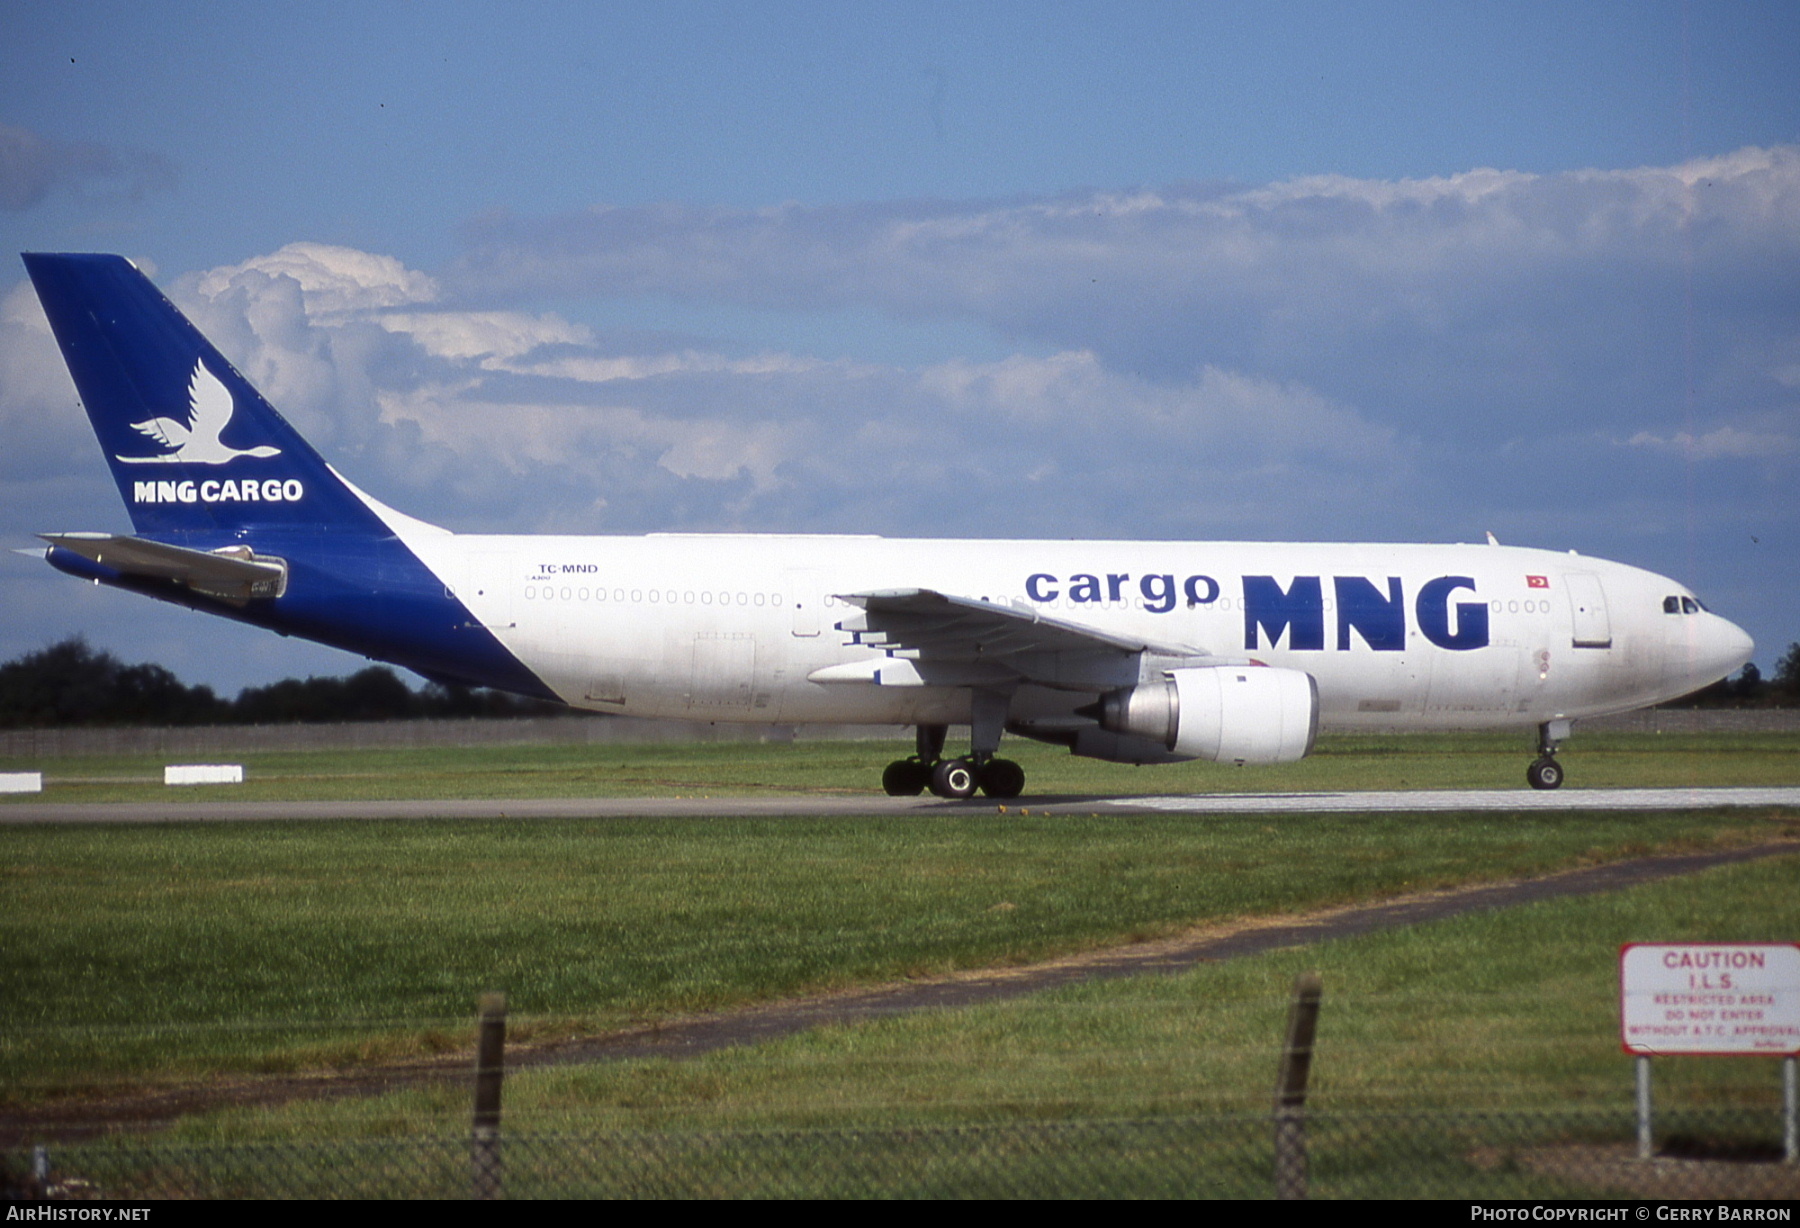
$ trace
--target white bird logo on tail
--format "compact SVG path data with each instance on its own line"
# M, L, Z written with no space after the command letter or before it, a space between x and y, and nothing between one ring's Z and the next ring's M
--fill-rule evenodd
M163 417L133 424L134 429L173 450L162 455L144 457L116 456L122 463L163 463L222 464L240 456L269 457L280 454L280 449L265 445L244 449L231 448L221 442L220 435L233 419L235 404L231 391L198 360L189 384L190 424Z

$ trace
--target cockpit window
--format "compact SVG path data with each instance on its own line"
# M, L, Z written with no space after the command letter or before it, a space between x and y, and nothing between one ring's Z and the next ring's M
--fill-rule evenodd
M1662 607L1665 614L1678 614L1681 612L1680 607L1680 600L1679 596L1672 595L1664 598Z
M1698 612L1700 607L1697 601L1690 597L1682 597L1682 612L1689 614Z
M1706 609L1697 599L1682 595L1670 595L1663 599L1663 611L1667 614L1693 614Z

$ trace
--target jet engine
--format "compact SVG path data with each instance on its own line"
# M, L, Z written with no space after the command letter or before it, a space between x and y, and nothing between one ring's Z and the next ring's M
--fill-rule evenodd
M1219 666L1168 670L1160 678L1104 695L1096 708L1100 726L1109 732L1141 738L1165 747L1175 756L1227 762L1267 764L1299 760L1313 749L1320 715L1316 680L1305 671L1255 666Z

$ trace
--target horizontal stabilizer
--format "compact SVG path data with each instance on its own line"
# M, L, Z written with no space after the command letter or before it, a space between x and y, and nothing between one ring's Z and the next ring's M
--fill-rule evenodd
M286 560L254 554L248 546L234 546L211 552L190 549L141 538L105 533L63 533L38 535L54 548L68 551L122 574L175 581L203 594L231 601L277 598L285 591L288 569Z

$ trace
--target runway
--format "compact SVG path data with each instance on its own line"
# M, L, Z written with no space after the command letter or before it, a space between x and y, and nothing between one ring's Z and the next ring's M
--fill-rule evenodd
M856 794L763 795L740 797L472 799L353 801L234 801L217 793L197 794L171 801L94 803L9 802L0 806L0 825L359 820L776 817L843 816L918 818L958 814L1122 814L1157 812L1203 815L1505 811L1651 810L1763 807L1800 809L1800 787L1719 788L1441 790L1128 796L1044 796L999 803L987 798L954 803L933 797L903 798Z
M1729 788L1562 789L1551 791L1519 790L1440 790L1142 797L1113 799L1113 803L1126 808L1197 813L1333 813L1413 811L1430 812L1481 811L1656 810L1732 807L1800 807L1800 787L1743 787Z

